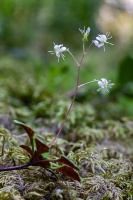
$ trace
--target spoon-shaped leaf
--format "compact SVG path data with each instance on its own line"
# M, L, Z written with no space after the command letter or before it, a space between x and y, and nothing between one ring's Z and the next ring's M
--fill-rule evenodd
M35 148L34 134L34 132L31 128L19 121L15 120L14 121L15 123L19 125L25 130L28 135L29 136L32 148L33 151Z
M36 152L39 157L42 153L42 156L45 157L44 155L50 155L49 154L49 148L44 142L39 140L40 139L35 138L36 145L37 149L37 152ZM46 158L49 157L47 156L46 156Z
M76 171L72 168L66 165L64 165L60 167L53 167L52 169L56 170L56 171L60 172L65 175L73 179L74 180L78 181L79 183L81 181L80 177L77 171Z

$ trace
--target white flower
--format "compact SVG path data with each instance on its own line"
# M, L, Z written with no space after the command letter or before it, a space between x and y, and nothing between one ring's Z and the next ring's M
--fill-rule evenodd
M115 45L114 44L107 42L107 40L112 38L112 35L111 37L109 32L107 32L106 35L98 35L96 38L96 40L93 40L93 42L95 45L96 46L99 48L103 46L104 47L104 51L105 51L105 47L104 44L106 43L111 45ZM110 37L109 38L109 36L110 36Z
M65 55L64 57L63 51L64 52L68 50L66 47L63 47L63 44L59 45L55 45L55 42L54 44L54 51L48 51L52 54L56 54L57 58L58 56L58 61L59 63L60 55L64 60Z
M115 84L113 83L108 83L111 81L108 81L104 78L102 78L101 81L98 81L98 85L101 87L96 91L99 91L103 89L107 89L105 90L109 92L108 89L109 88L113 88L111 87Z
M78 30L83 34L83 39L81 40L86 41L87 41L88 36L90 32L90 27L88 27L85 31L85 26L83 30L81 29Z

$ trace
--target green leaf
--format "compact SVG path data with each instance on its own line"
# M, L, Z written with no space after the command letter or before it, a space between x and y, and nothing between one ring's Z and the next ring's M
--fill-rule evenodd
M50 166L53 168L59 168L61 166L52 162L50 162Z
M50 156L50 152L46 152L40 155L45 159L49 157Z

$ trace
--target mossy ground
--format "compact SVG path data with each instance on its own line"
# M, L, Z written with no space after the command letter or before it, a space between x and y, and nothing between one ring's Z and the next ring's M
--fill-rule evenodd
M6 172L1 172L0 181L0 200L48 200L61 199L70 200L128 200L133 200L133 147L132 143L133 137L133 117L125 117L122 115L123 111L115 102L109 102L109 98L96 96L94 102L90 97L85 97L85 94L80 93L70 115L60 136L51 150L51 158L59 157L62 154L66 155L72 161L79 166L79 173L82 178L81 183L76 182L61 174L56 174L57 176L39 167L30 167L26 169ZM1 161L7 166L12 166L26 163L29 158L27 153L18 146L29 143L28 138L25 132L13 123L13 118L25 123L36 131L36 136L49 144L57 132L64 117L72 99L64 94L59 96L56 91L50 88L50 75L47 69L45 69L45 76L43 70L33 66L28 62L17 61L11 58L6 58L1 60L0 65L0 78L0 96L1 100L0 105L0 144L2 150L3 140L5 140L4 147L4 155L0 157ZM104 107L101 105L103 101L107 103ZM109 97L114 100L114 95ZM95 105L99 102L98 106ZM93 92L91 95L94 96Z

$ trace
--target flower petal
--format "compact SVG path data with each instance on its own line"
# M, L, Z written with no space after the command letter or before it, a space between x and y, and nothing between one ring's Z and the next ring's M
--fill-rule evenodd
M106 35L101 35L102 40L105 40L106 42L107 39Z
M98 46L99 49L101 47L104 46L104 43L99 43Z
M67 50L66 47L61 47L60 51L61 49L61 52L63 52Z
M98 85L103 88L104 88L104 85L102 81L98 81Z
M93 43L96 45L94 46L99 46L99 42L97 40L93 40Z
M97 40L101 42L102 39L100 35L97 37L96 38Z
M86 31L87 36L90 32L90 27L88 27Z
M104 84L108 84L108 81L104 78L101 79Z
M56 52L59 48L60 49L59 45L54 45L54 49Z
M56 52L56 55L59 59L60 57L60 52Z

